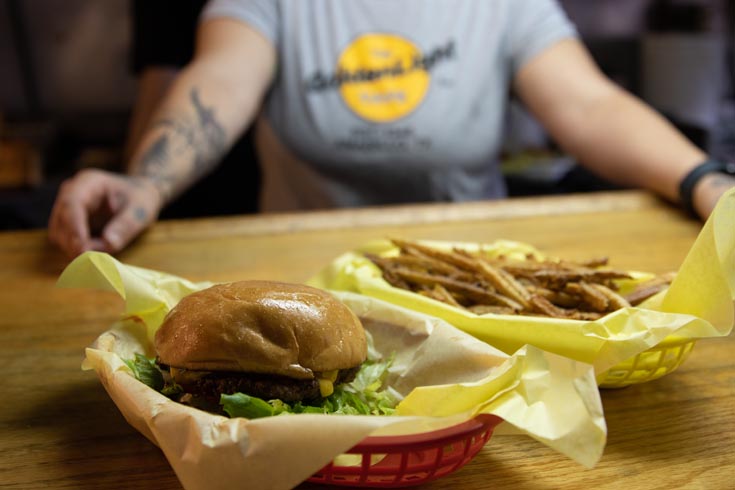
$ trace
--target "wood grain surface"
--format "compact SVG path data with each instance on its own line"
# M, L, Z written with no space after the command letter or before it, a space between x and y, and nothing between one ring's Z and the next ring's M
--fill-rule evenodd
M574 260L608 255L614 267L659 272L677 269L696 237L701 224L648 194L628 191L541 198L523 198L494 203L411 206L160 222L117 258L124 262L175 274L194 280L228 280L258 278L303 282L340 254L373 239L390 237L483 242L501 238L529 242L546 253ZM84 349L121 314L122 300L108 292L55 289L55 281L68 260L47 242L44 231L0 233L0 360L3 370L0 410L0 489L60 488L161 490L182 488L160 450L126 423L93 373L80 371ZM735 459L735 340L731 337L699 341L689 359L675 372L651 382L616 390L603 390L602 397L608 428L608 443L602 459L594 469L586 469L528 437L494 436L476 458L458 472L421 487L425 489L732 489ZM309 490L321 487L306 483L298 488Z

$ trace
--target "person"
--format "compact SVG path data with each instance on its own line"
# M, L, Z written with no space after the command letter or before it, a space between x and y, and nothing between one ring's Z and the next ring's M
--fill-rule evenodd
M735 179L658 114L603 76L578 39L574 28L554 0L408 0L401 2L378 0L291 2L284 0L214 0L205 7L200 23L195 57L175 80L133 153L129 174L121 175L95 170L82 171L61 186L49 224L49 238L71 256L93 249L117 253L156 219L163 206L213 169L235 139L256 123L256 142L263 173L259 209L273 211L428 201L455 201L503 198L506 192L496 158L500 142L502 117L510 94L526 105L561 147L589 169L612 182L648 189L673 202L681 202L706 218L725 189L735 185ZM90 222L103 221L100 231L90 231Z

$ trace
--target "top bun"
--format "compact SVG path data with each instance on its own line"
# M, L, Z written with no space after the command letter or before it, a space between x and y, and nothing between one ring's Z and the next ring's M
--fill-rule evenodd
M300 379L314 378L314 373L357 367L367 358L366 334L357 316L346 306L326 291L303 285L269 281L241 281L213 286L184 297L167 315L155 336L154 344L160 362L173 367L191 370L244 372L274 374Z

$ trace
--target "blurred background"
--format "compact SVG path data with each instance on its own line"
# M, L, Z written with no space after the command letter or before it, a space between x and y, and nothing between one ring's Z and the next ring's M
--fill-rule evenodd
M122 169L122 154L130 113L136 93L136 79L133 67L133 0L0 0L0 229L44 228L60 182L82 167L94 167L115 170ZM599 65L613 80L648 102L677 126L695 143L717 158L735 161L735 0L560 0ZM533 118L519 104L513 104L508 114L506 146L501 159L512 195L522 195L592 191L611 187L580 169L572 158L560 152ZM197 215L223 214L224 204L204 189L197 199ZM163 217L185 217L193 213L184 208ZM184 2L170 0L172 10Z

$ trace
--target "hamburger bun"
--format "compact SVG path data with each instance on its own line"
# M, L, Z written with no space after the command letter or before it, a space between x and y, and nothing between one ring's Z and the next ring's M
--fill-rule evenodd
M304 285L270 281L241 281L216 285L184 297L168 314L155 335L154 344L159 364L168 367L174 380L188 391L205 391L204 395L215 397L225 392L242 391L255 396L293 401L319 396L319 381L326 376L336 383L352 378L367 356L367 338L361 323L353 312L328 292Z

